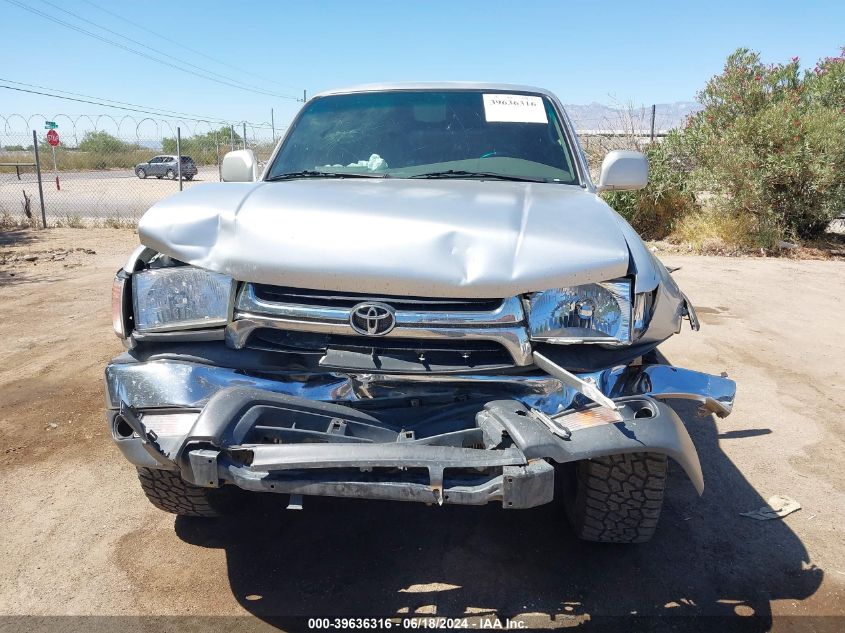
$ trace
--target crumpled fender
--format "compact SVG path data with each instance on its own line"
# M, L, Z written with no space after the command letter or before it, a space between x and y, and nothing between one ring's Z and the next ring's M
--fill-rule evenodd
M486 404L484 410L478 414L478 424L483 428L491 424L501 426L528 459L550 459L558 463L565 463L609 455L642 452L651 452L665 454L673 459L683 468L699 495L703 493L704 481L698 454L686 429L676 413L667 405L648 397L631 397L614 400L621 408L622 421L613 423L593 420L592 426L583 426L582 418L575 424L577 412L554 417L555 424L566 428L568 421L573 428L567 440L553 432L517 401L511 400L494 401Z

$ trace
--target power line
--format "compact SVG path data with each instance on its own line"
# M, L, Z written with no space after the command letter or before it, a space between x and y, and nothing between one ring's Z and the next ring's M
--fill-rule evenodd
M207 120L210 122L225 121L215 117L203 117L199 115L149 106L126 102L79 93L23 82L16 81L9 79L0 77L0 80L14 85L43 90L48 90L52 92L95 100L108 103L98 103L98 105L105 105L109 107L109 103L141 109L145 111L156 111L156 116L161 116L174 118L185 117L190 117L199 120ZM54 96L61 98L58 94Z
M103 26L85 17L64 8L48 0L40 0L44 3L74 18L79 21L89 24L94 27L133 43L151 52L155 55L160 55L156 48L149 46L142 42L122 34L109 28ZM179 58L178 63L215 76L230 82L238 84L246 88L253 89L264 92L261 87L249 84L238 79L212 71Z
M232 64L209 55L203 52L186 45L176 40L161 34L143 25L128 19L117 13L95 3L90 0L82 0L87 4L124 22L149 33L162 40L194 53L209 60L237 71L240 73L249 75L262 80L270 82L290 89L290 85L283 84L277 81L239 67Z
M298 100L298 98L291 95L285 95L239 85L191 70L167 61L163 60L110 39L104 37L83 28L67 22L24 4L16 0L5 0L7 2L36 15L98 40L155 62L210 81L247 91L285 99Z
M27 93L56 98L64 100L84 103L150 115L159 117L164 116L159 112L132 107L115 105L95 100L64 96L41 91L34 90L5 85L0 85L0 89L7 89L19 92ZM176 117L170 116L165 118L175 118L183 120L205 123L216 123L230 125L232 122L221 119L209 118L200 118L189 116L182 116ZM264 124L257 124L248 123L249 127L268 129L271 127Z

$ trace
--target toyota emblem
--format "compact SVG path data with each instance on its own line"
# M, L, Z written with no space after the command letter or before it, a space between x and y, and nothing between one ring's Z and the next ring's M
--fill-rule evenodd
M351 327L357 332L363 335L372 336L378 336L388 334L395 326L396 322L394 310L391 306L382 303L374 302L365 302L356 305L351 309L349 320Z

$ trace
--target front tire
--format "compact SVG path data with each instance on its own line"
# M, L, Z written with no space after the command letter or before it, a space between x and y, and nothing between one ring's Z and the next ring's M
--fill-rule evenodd
M173 170L169 169L166 173L165 176L169 179L173 180L176 178L176 174Z
M140 168L136 170L136 174L139 179L144 179L148 176L143 168Z
M195 486L184 481L177 472L165 470L145 468L137 468L138 475L142 489L150 502L159 509L176 515L198 517L215 517L230 513L233 507L232 491L225 488L206 488Z
M600 457L575 463L566 471L563 483L564 503L568 517L578 537L590 541L609 543L642 543L651 539L657 526L662 507L667 474L667 455L655 453L631 453Z

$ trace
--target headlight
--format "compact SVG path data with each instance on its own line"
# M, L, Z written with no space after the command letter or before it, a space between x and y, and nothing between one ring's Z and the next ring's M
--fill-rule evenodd
M632 319L631 282L627 279L618 279L612 281L565 288L554 289L529 295L529 327L531 340L553 343L588 343L629 344L632 339Z
M229 276L188 266L148 270L134 274L132 279L135 325L138 332L151 332L209 327L225 325L228 321L233 285L233 281Z

